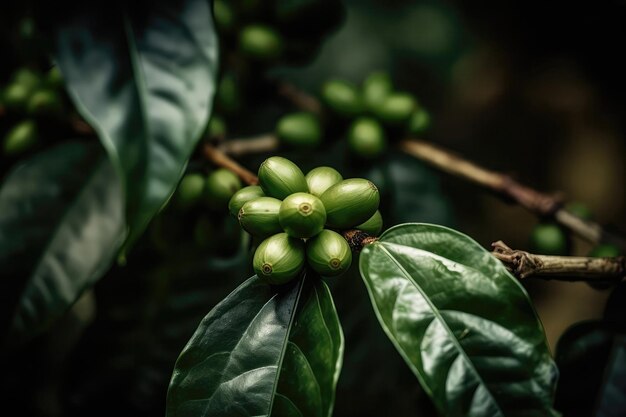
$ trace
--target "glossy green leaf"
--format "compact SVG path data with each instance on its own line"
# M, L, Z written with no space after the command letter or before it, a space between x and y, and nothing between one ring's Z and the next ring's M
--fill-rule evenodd
M626 415L626 336L621 335L614 340L610 358L606 368L604 381L600 390L597 409L594 415L598 417L617 417Z
M552 407L553 395L557 372L548 350L542 326L523 288L489 252L467 236L445 227L426 224L404 224L390 229L382 235L379 241L367 246L361 254L360 270L381 325L442 414L448 416L558 416Z
M86 4L73 4L64 11L67 15L55 33L55 57L62 71L70 95L77 109L96 131L123 181L130 242L134 241L172 194L208 119L214 88L214 78L217 68L217 43L209 2L202 0L161 1L151 2L98 2Z
M8 329L7 344L15 344L36 334L57 318L91 285L102 275L109 266L124 236L124 218L119 182L112 167L101 148L80 143L68 143L39 154L20 165L8 175L0 191L0 292L2 299L2 330Z
M330 416L334 402L334 393L342 362L343 348L343 337L331 296L325 284L317 277L311 275L294 283L278 288L269 286L256 276L249 279L221 302L207 315L177 361L168 393L167 417L195 416Z

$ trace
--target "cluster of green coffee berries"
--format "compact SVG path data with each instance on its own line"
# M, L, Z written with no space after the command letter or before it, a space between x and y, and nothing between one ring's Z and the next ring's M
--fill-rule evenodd
M348 144L354 155L364 159L376 158L384 152L388 145L388 141L394 139L402 139L407 135L419 135L426 131L430 123L429 113L419 104L415 97L408 93L395 91L390 77L387 73L377 72L369 75L360 88L346 81L340 80L330 80L322 86L321 99L330 113L341 120L348 121L346 133ZM283 144L293 147L315 147L321 143L323 128L320 118L316 114L305 112L299 112L286 115L279 120L276 127L276 134Z
M60 92L63 82L60 72L57 67L53 67L47 74L42 75L28 68L21 68L14 72L9 83L0 94L0 103L9 118L17 122L5 133L2 146L2 154L9 156L15 156L25 152L34 147L38 140L38 131L36 119L56 118L63 112L63 96Z
M357 178L344 180L340 173L329 167L319 167L312 170L305 176L297 165L283 157L270 157L261 164L258 173L260 186L247 186L233 195L228 204L230 213L237 217L242 228L253 236L262 241L256 249L253 260L253 266L256 273L270 284L283 284L298 276L306 264L321 276L338 276L348 269L352 261L351 249L340 232L347 229L358 229L373 235L378 234L382 228L382 218L378 210L379 192L375 185L366 179Z

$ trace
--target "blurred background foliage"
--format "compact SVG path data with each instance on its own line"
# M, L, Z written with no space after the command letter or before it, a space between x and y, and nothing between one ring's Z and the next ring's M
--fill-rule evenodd
M568 200L584 202L599 222L621 230L626 229L624 190L626 186L624 125L626 110L623 96L626 68L620 54L625 33L626 4L617 0L581 5L572 2L344 0L341 7L332 0L306 17L307 25L284 27L289 60L272 66L242 60L236 51L237 34L221 27L222 91L231 83L244 91L233 106L217 99L216 111L225 120L227 137L240 137L272 131L278 118L291 108L276 96L273 82L250 82L262 68L268 80L288 81L315 95L325 80L339 77L359 84L371 71L389 71L397 87L412 92L433 117L432 127L423 137L453 150L485 166L511 174L539 190L562 192ZM3 393L10 401L21 404L25 415L55 416L92 415L163 415L166 391L174 361L202 317L249 274L248 243L234 220L218 210L201 207L182 209L174 201L155 220L123 264L114 266L51 330L4 360ZM381 188L385 227L410 220L456 226L486 247L499 238L514 248L529 249L529 235L539 220L519 207L510 205L459 180L435 172L406 155L392 151L374 163L364 164L348 157L345 142L330 136L322 148L312 152L286 151L280 153L299 163L304 171L319 165L331 165L349 176L367 176ZM350 273L330 282L346 337L346 356L337 396L336 416L435 415L431 405L377 323L354 264ZM584 283L525 282L543 321L551 348L573 322L601 319L609 292L594 290ZM5 16L21 16L16 19L0 16L0 46L4 52L0 78L6 86L17 67L51 68L44 48L47 39L24 10L8 11ZM68 122L52 118L38 123L38 144L19 158L35 153L74 131ZM576 334L593 334L596 352L607 360L614 335L601 325L585 324ZM210 171L197 151L187 170L205 175ZM255 154L238 159L252 170L269 154ZM587 243L574 239L571 254L585 255L592 249ZM0 175L3 179L19 159L9 156L2 160ZM2 136L20 120L16 118L0 123ZM581 366L565 352L560 363ZM255 1L239 1L237 7L254 9ZM75 112L63 96L65 113ZM578 415L583 406L571 409L566 415Z

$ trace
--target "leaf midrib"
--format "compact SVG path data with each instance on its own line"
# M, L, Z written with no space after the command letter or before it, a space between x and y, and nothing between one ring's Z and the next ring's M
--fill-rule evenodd
M466 363L470 365L468 367L472 371L489 394L497 408L501 416L505 417L503 411L480 374L471 361L454 334L447 324L445 320L438 310L421 288L412 278L408 272L392 255L385 246L387 245L396 246L405 246L392 243L384 242L379 242L378 245L386 256L399 268L401 272L413 285L419 292L430 307L436 319L440 322L444 329Z

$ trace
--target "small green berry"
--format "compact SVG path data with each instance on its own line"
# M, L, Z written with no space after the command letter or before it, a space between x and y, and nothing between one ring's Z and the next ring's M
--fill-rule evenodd
M37 144L37 126L33 120L25 120L14 126L6 135L4 139L3 148L4 154L8 156L15 156L27 151Z
M264 238L283 231L279 221L279 212L282 202L276 198L268 197L258 197L244 203L238 213L238 219L241 227L253 236Z
M384 130L377 120L367 117L363 117L355 120L351 126L348 133L348 143L352 151L358 156L365 159L371 159L381 155L384 151L386 147L386 139Z
M619 248L617 246L610 244L600 244L593 249L589 254L590 257L616 257L621 255Z
M323 101L330 109L341 116L348 117L354 117L363 111L363 105L362 100L357 89L353 84L339 80L330 80L323 85L321 95Z
M323 166L312 169L305 177L310 194L320 197L327 189L343 180L342 175L336 170L330 167Z
M359 178L344 180L332 186L321 195L320 198L326 210L327 218L327 225L332 228L345 229L353 227L366 221L375 213L378 208L380 198L378 190L374 184L367 180Z
M304 243L301 239L291 238L285 233L279 233L264 240L259 246L255 252L253 260L253 267L256 274L260 277L266 280L269 284L276 285L284 284L296 278L302 270L305 263L305 250Z
M213 115L210 120L207 127L208 138L221 138L225 137L227 130L225 122L222 118L216 115Z
M407 122L413 113L416 107L416 101L410 94L404 93L392 93L386 97L382 103L374 111L375 115L382 121L391 125L400 125Z
M364 232L372 236L376 236L382 231L383 225L383 221L382 216L379 210L375 210L377 211L368 220L361 224L355 226L355 228Z
M222 76L219 81L215 99L218 108L227 113L233 113L239 110L242 105L242 100L238 82L232 74L227 73Z
M306 242L306 254L308 263L312 269L322 276L331 277L340 275L347 271L351 264L352 260L352 254L349 245L343 237L334 231L328 230L324 230Z
M64 82L62 74L58 66L54 66L47 72L45 82L47 86L53 89L59 89L63 87Z
M176 201L179 207L186 209L200 202L203 196L205 184L205 179L203 175L196 173L191 173L184 176L177 189L176 196Z
M324 206L319 198L310 194L301 192L292 194L283 200L279 213L279 221L282 228L289 236L299 238L309 238L321 232L326 221L326 212Z
M564 231L558 225L550 223L544 223L536 226L531 235L531 250L539 254L550 255L567 255L569 246L567 237Z
M592 219L592 213L588 206L582 203L578 202L573 202L566 205L566 210L580 218L586 220Z
M260 186L246 186L240 190L235 193L231 198L228 204L229 212L233 217L237 217L241 208L242 208L245 203L254 199L265 196Z
M410 134L417 135L424 133L430 126L430 115L424 108L418 107L413 113L410 118L408 128Z
M252 58L265 61L273 60L280 56L283 48L283 40L281 35L274 29L265 25L254 24L246 27L240 32L239 43L241 51L246 55Z
M259 169L258 174L260 185L266 195L282 200L291 194L298 192L308 192L308 187L304 175L298 166L289 160L285 158L275 156L267 159L262 163Z
M311 113L305 112L298 112L283 116L278 122L276 128L276 134L282 143L295 148L314 148L320 144L322 136L322 131L320 123L317 117Z
M12 79L14 83L18 83L27 87L31 89L31 92L39 84L41 80L39 74L32 70L28 68L21 68L14 72Z
M47 89L43 89L33 93L28 102L27 110L30 115L35 116L57 116L63 111L63 105L60 96L54 91Z
M242 186L240 179L235 174L228 170L223 168L220 168L210 173L206 180L205 199L209 207L216 210L225 210L230 199Z
M372 110L380 107L389 94L393 92L393 87L392 82L388 74L384 72L376 72L369 75L365 80L363 84L363 101L368 110Z
M236 21L236 17L230 1L220 0L214 0L213 5L213 14L214 18L217 28L221 31L227 32L233 29L235 25Z
M30 95L32 94L32 88L18 83L13 83L6 87L3 93L3 102L6 107L11 110L16 111L23 111L26 109Z

